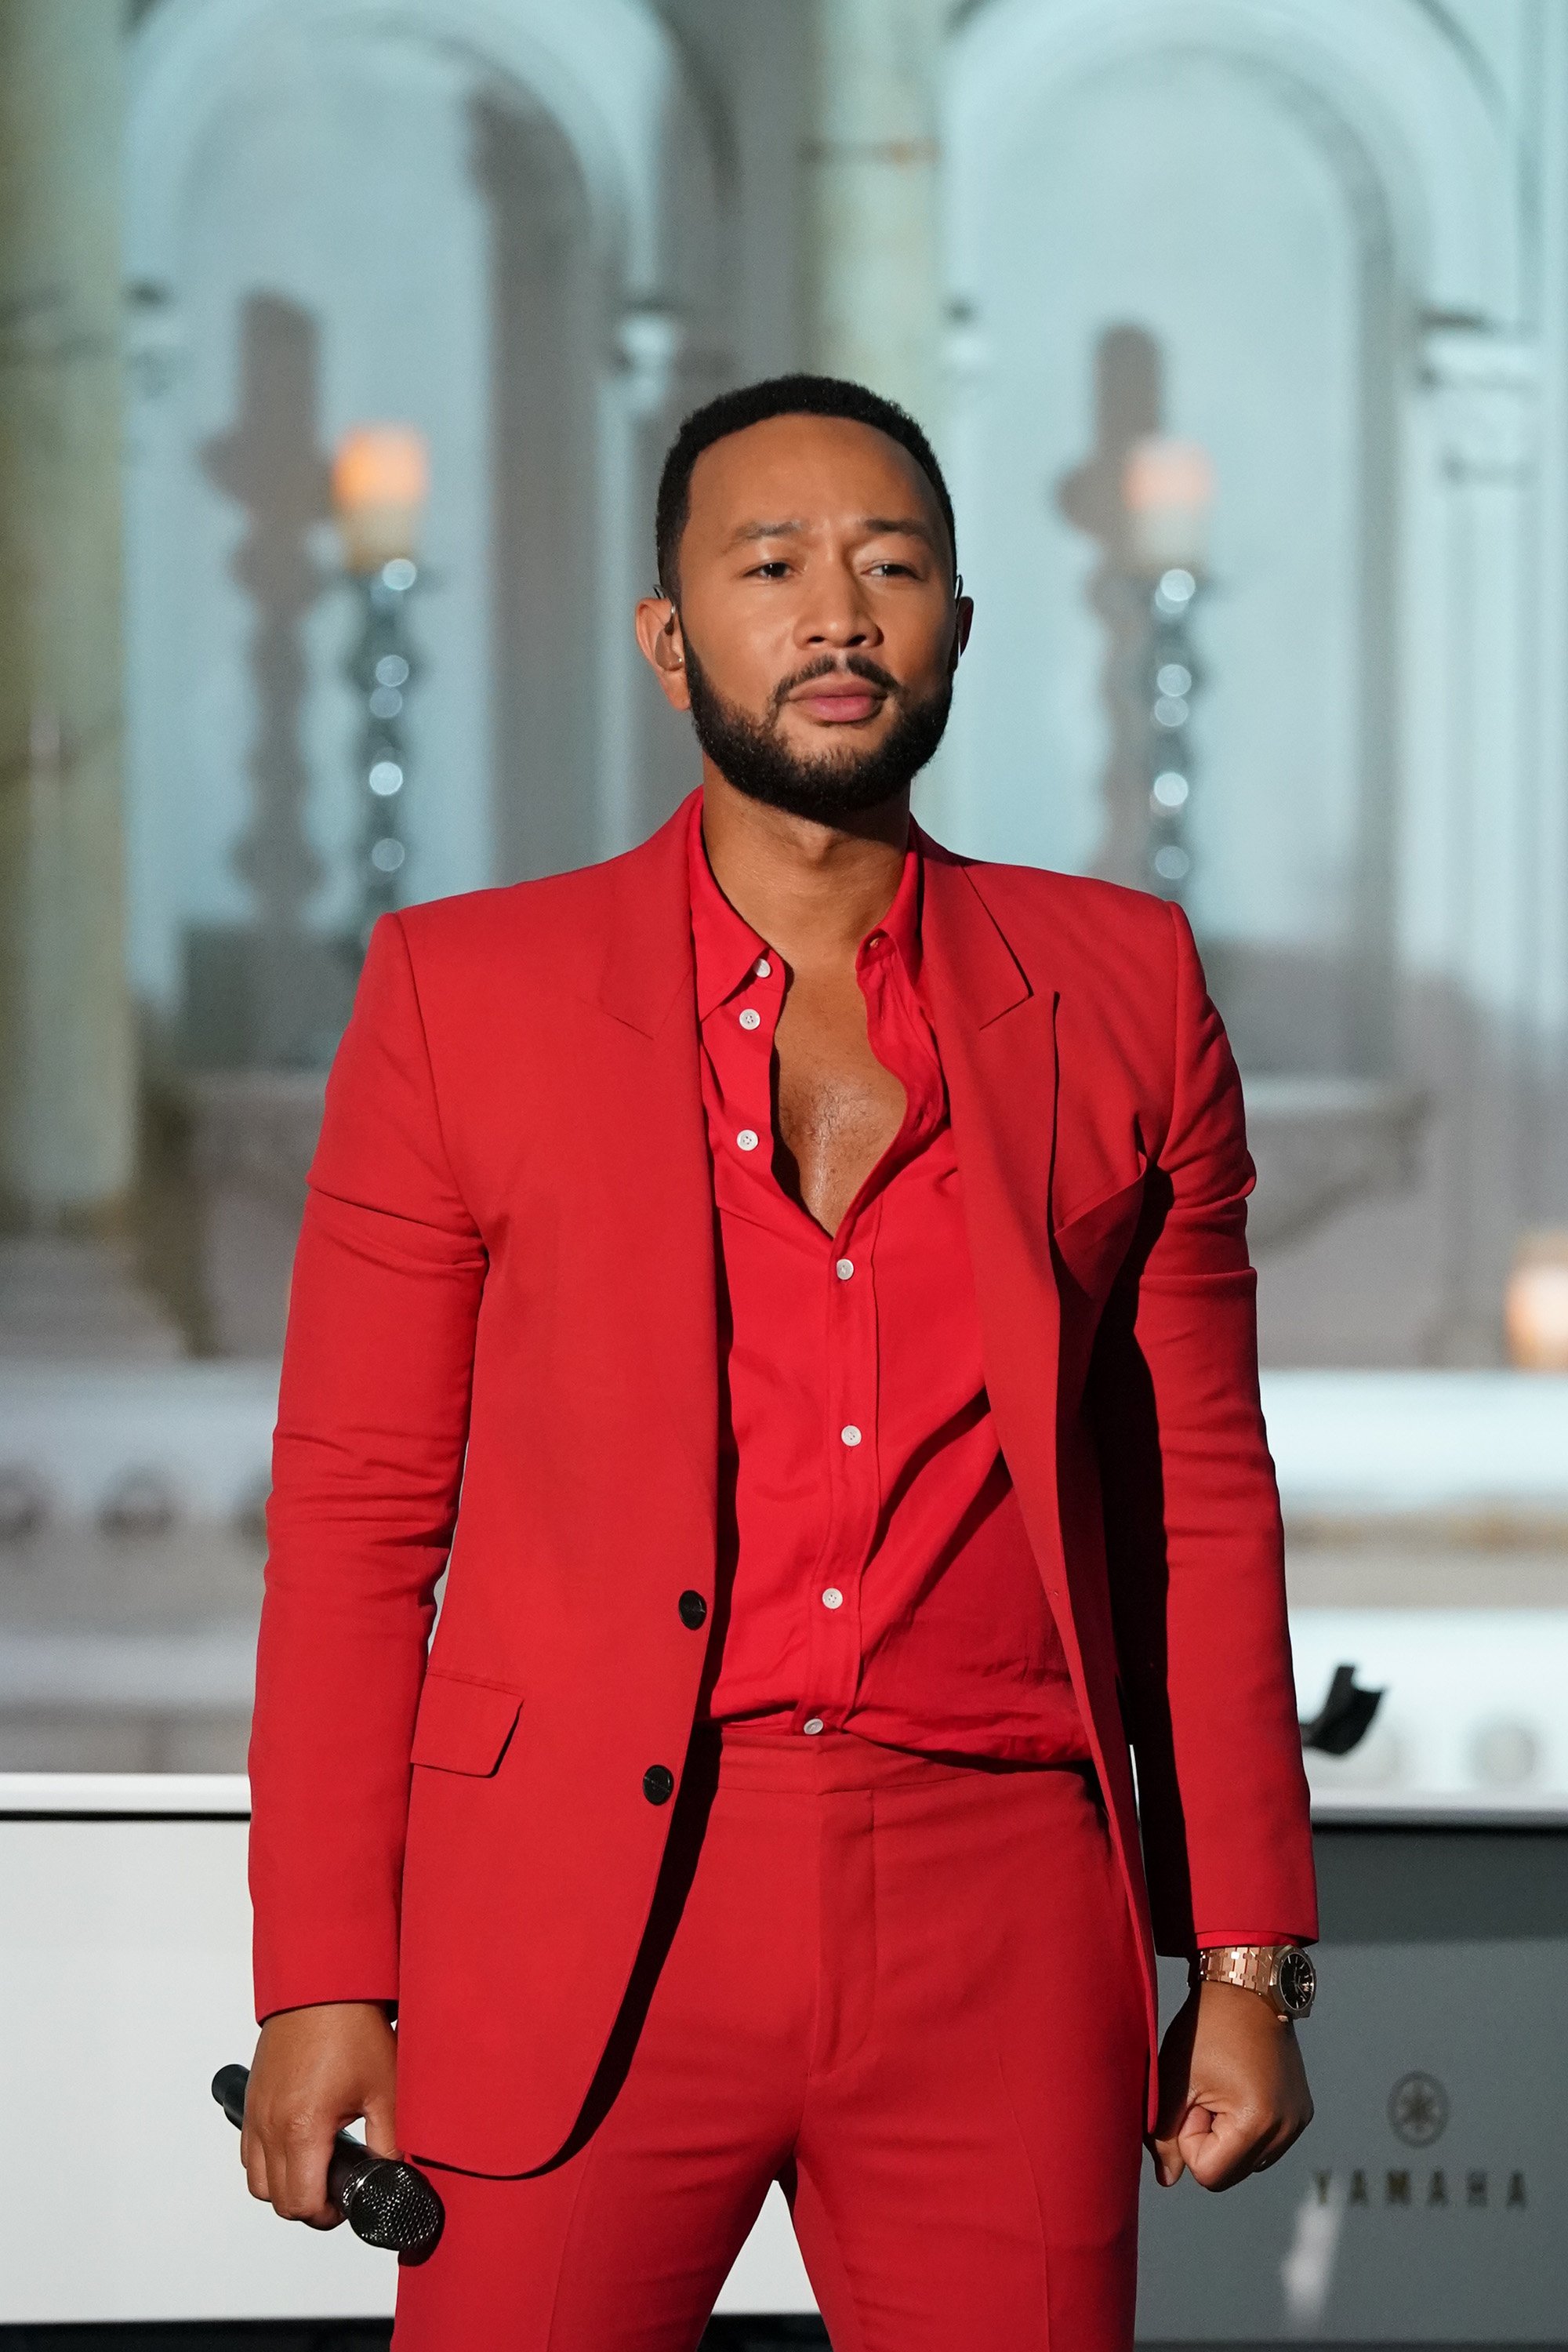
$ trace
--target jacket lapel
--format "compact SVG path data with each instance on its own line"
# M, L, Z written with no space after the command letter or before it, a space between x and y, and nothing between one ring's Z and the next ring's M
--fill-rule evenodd
M1062 1316L1050 1235L1050 1199L1059 1087L1056 1023L1060 992L1042 970L1024 971L984 897L984 880L950 854L928 843L922 938L930 1000L948 1087L992 1412L1062 1643L1130 1886L1142 1885L1127 1747L1116 1711L1114 1644L1102 1564L1096 1546L1076 1543L1070 1567L1063 1535L1063 1474L1076 1471L1058 1444Z
M625 1344L634 1354L648 1412L668 1415L682 1460L695 1478L709 1555L714 1540L719 1427L714 1202L701 1086L689 906L686 803L647 843L605 867L606 902L603 920L583 942L590 958L575 984L615 1028L607 1037L618 1095L614 1119L623 1144L630 1138L637 1171L605 1247L620 1269L620 1294L626 1302Z
M1040 973L1026 973L982 895L973 869L927 841L921 950L952 1111L992 1410L1048 1591L1059 1619L1066 1601L1057 1480L1056 1423L1060 1310L1050 1248L1049 1205L1057 1113L1056 989Z

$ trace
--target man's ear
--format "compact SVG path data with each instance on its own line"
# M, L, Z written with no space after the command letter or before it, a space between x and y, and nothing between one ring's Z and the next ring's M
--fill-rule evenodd
M950 675L956 671L959 660L968 643L973 625L974 610L973 599L964 593L962 575L958 575L955 583L954 610L954 635L949 667Z
M656 673L661 689L672 708L684 711L689 708L684 640L678 609L672 600L661 594L642 598L637 606L635 626L640 650Z

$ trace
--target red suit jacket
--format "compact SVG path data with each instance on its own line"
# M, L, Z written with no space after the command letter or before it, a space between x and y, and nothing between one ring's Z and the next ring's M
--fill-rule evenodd
M713 1202L700 1079L683 811L642 847L593 869L415 908L379 924L331 1079L296 1265L280 1402L251 1764L258 2011L354 1998L399 2002L399 2141L408 2152L508 2175L544 2164L568 2137L629 1979L672 1814L644 1791L650 1765L681 1775L705 1647L677 1610L689 1587L713 1597L718 1408ZM1309 1817L1289 1654L1278 1499L1259 1410L1244 1201L1251 1183L1237 1077L1183 916L1159 900L1089 880L962 859L928 844L922 952L952 1114L993 1410L1089 1734L1153 2000L1152 1952L1245 1935L1316 1933Z

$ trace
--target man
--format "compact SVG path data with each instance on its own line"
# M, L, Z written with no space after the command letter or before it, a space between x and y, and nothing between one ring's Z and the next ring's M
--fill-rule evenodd
M858 386L797 376L724 396L688 420L667 461L658 515L660 592L637 608L639 644L703 749L702 789L643 847L589 871L406 910L379 925L332 1080L297 1265L282 1389L252 1763L258 2044L243 2151L255 2194L321 2225L331 2133L363 2115L372 2144L440 2168L446 2237L399 2284L398 2347L689 2352L772 2180L781 2180L837 2352L1111 2352L1131 2342L1137 2172L1147 2125L1160 2177L1224 2188L1284 2152L1311 2112L1290 2019L1310 2004L1313 1874L1283 1601L1278 1503L1258 1409L1240 1091L1180 912L1108 885L955 858L910 827L909 787L939 742L970 621L943 479L914 422ZM1195 1972L1149 2097L1154 1938Z

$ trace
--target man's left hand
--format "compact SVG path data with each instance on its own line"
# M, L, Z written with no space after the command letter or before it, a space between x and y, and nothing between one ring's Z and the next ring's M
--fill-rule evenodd
M1160 2184L1173 2187L1186 2169L1207 2189L1221 2190L1272 2163L1292 2145L1312 2119L1313 2106L1294 2029L1253 1991L1226 1983L1205 1983L1195 1988L1166 2032L1160 2055L1160 2116L1151 2143Z

